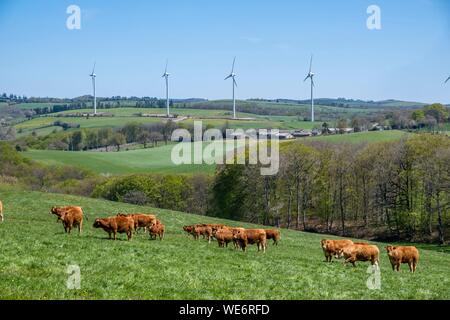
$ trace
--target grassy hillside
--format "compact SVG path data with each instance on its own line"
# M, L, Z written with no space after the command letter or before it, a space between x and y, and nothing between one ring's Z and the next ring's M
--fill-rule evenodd
M181 213L71 196L21 191L0 185L0 197L4 203L6 221L0 224L0 237L2 241L0 272L0 299L269 299L450 299L450 281L447 276L450 272L450 254L421 248L421 257L416 274L410 274L403 265L400 273L392 272L386 253L381 253L381 290L370 290L365 286L369 276L366 272L368 263L359 263L355 269L337 262L326 264L318 241L325 236L293 231L282 230L282 240L278 247L270 245L266 254L257 253L254 245L245 253L230 248L220 249L215 242L210 244L203 240L195 241L182 233L181 227L185 224L204 222L220 222L237 226L236 222L221 220ZM118 241L108 240L106 232L92 227L95 218L111 215L119 212L155 212L167 227L166 240L151 241L142 233L127 243L123 234ZM62 226L49 212L51 205L81 204L89 218L82 236L64 234ZM69 290L66 286L68 265L77 264L81 271L81 290ZM384 244L378 244L381 250Z
M52 125L56 121L61 121L70 123L79 124L81 128L116 128L121 127L130 122L147 123L155 123L165 121L157 118L135 116L135 111L139 110L144 113L156 113L157 110L162 114L162 109L145 109L125 108L123 109L111 109L116 116L112 117L99 117L95 118L75 117L57 117L58 114L45 117L38 117L31 120L22 122L15 126L19 136L30 135L34 130L37 135L43 135L51 133L54 129L59 130L62 129ZM253 118L252 120L232 120L226 119L231 116L228 111L212 110L189 110L189 112L181 112L180 115L189 115L196 118L203 118L201 120L205 126L212 126L217 128L221 128L227 123L230 128L257 129L261 128L298 129L310 129L314 127L320 127L323 122L317 122L313 123L306 121L299 120L299 118L294 116L261 116L250 114L239 113L238 117ZM180 123L192 125L195 120L200 120L191 118L183 121ZM215 119L222 116L222 119ZM213 117L208 120L207 117Z
M391 130L387 131L373 131L357 133L337 135L321 136L309 138L312 140L317 141L326 141L332 143L346 142L349 143L368 143L389 141L393 141L398 140L408 135L408 133L403 131L397 130Z
M80 166L91 170L98 173L111 174L143 173L147 172L164 173L192 173L199 172L213 173L215 169L215 165L174 165L171 160L171 154L174 144L162 145L156 148L141 149L135 150L116 152L73 152L46 150L33 150L21 153L26 157L49 164ZM408 134L404 132L392 130L394 131L367 132L351 134L338 135L314 137L300 139L300 141L325 141L333 143L345 142L352 143L366 143L397 140ZM282 141L284 145L294 141ZM203 145L209 145L208 142Z
M215 165L209 165L205 164L199 165L190 164L175 165L171 160L171 154L174 144L169 144L153 148L116 152L74 152L43 150L36 150L24 152L23 155L32 159L49 164L80 166L91 170L98 173L109 174L148 173L152 172L159 173L192 173L196 172L213 173L215 169Z

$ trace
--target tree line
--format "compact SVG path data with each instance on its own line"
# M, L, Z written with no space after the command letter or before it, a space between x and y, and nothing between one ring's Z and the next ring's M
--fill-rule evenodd
M258 166L242 165L224 165L219 168L211 189L209 215L236 220L241 220L309 231L332 233L348 236L367 237L384 239L445 242L449 235L450 187L450 139L447 135L417 134L396 142L385 142L370 144L331 144L320 142L303 143L293 142L282 148L279 173L274 176L260 176Z

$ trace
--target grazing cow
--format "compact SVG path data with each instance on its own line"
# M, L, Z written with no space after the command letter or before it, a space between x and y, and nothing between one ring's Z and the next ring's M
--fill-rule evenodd
M193 232L194 230L194 226L192 225L188 225L190 226L183 226L183 230L189 235L192 235L195 239L195 236Z
M233 237L238 243L241 248L245 253L248 244L257 244L258 248L258 251L263 250L264 254L267 246L267 242L266 233L264 229L249 229L237 228L233 230Z
M165 225L160 222L160 221L156 219L155 223L148 229L150 237L152 240L156 240L156 236L159 236L160 241L164 238L165 230Z
M401 263L407 263L411 272L415 272L417 264L419 260L419 252L417 248L413 246L386 246L386 250L393 269L399 271Z
M3 208L3 204L1 200L0 203L0 222L3 222L4 221Z
M132 218L133 218L135 224L134 227L136 234L139 228L143 228L145 233L156 221L156 216L154 215L144 214L140 213L134 214L126 214L120 213L117 215L124 216L128 216Z
M368 244L351 244L339 250L338 255L340 257L345 257L344 265L349 262L355 267L356 266L355 261L370 261L372 265L379 266L379 250L377 246Z
M321 246L323 250L325 258L326 258L325 262L331 262L332 260L333 254L336 258L336 256L339 251L339 250L348 245L354 244L352 240L343 239L341 240L334 240L322 239L321 242Z
M66 233L70 234L72 227L78 227L79 234L83 233L82 232L83 217L84 217L82 208L77 206L69 206L65 207L52 207L50 214L54 214L58 217L57 221L61 220L63 222L63 226Z
M212 238L212 229L210 226L203 224L199 224L201 225L195 225L194 228L193 232L194 238L198 240L200 235L201 235L208 240L208 243L210 243Z
M273 239L273 243L274 245L278 245L278 241L279 242L281 238L281 234L279 230L273 229L265 229L266 233L267 240L272 239Z
M233 241L234 246L235 250L240 248L239 244L237 240L233 238L233 234L234 230L244 230L244 228L236 228L223 225L222 226L214 227L212 229L212 235L218 240L219 246L223 247L223 243L225 240L225 244L227 247L229 242L228 240L230 232L231 234L231 241Z
M233 241L235 244L235 249L237 241L234 240L233 235L233 231L229 228L220 228L220 229L213 231L213 234L216 239L217 239L219 247L228 247L228 243Z
M121 215L105 218L100 218L96 219L93 225L94 228L101 228L108 233L110 240L111 238L111 234L113 234L113 238L115 241L117 237L117 233L126 233L128 240L131 240L133 231L134 231L135 222L131 216Z

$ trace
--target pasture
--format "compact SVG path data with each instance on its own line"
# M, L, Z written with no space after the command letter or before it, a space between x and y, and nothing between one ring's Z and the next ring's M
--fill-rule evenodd
M408 136L410 134L406 132L398 130L390 130L386 131L370 131L357 133L332 135L312 137L310 139L313 141L324 141L332 143L343 143L341 142L350 143L371 143L391 141L399 140Z
M421 249L421 258L416 274L410 274L404 264L399 273L392 271L382 243L377 243L381 251L381 290L369 290L366 285L368 263L357 263L357 267L343 266L341 261L325 264L319 241L326 236L282 229L282 239L277 248L269 244L266 254L258 253L255 246L251 246L247 252L236 251L230 246L224 249L218 247L216 242L209 244L204 240L195 241L182 232L182 225L198 223L223 223L235 226L255 227L248 224L216 219L183 213L65 195L23 191L12 187L0 186L0 196L5 206L5 222L0 224L0 235L2 247L0 254L0 299L343 299L450 299L450 254L427 249L425 244ZM108 240L105 231L91 227L95 217L103 217L119 213L141 212L157 214L167 228L165 241L152 241L142 232L128 242L123 233L117 241ZM62 225L49 212L51 205L81 205L90 221L85 221L83 236L64 234ZM66 287L68 265L80 266L81 276L81 289L72 291Z
M181 174L204 173L213 174L215 170L215 165L209 165L204 163L200 165L190 164L174 165L171 160L171 152L175 144L171 143L164 145L161 143L159 147L116 152L116 151L105 152L85 151L72 152L49 150L31 150L22 153L25 157L48 164L57 165L69 165L82 167L101 174L119 174L142 173L166 173ZM392 130L394 131L382 131L326 136L303 138L295 141L324 141L332 143L339 143L343 142L352 143L368 143L399 140L408 133ZM293 139L288 141L281 141L282 144L294 143ZM116 150L115 147L110 147L110 150ZM211 143L203 143L204 147Z
M116 152L96 152L86 151L74 152L43 150L33 150L22 153L23 155L32 159L48 164L77 166L82 167L101 174L119 174L142 173L165 173L180 174L184 173L188 174L197 173L214 173L215 165L201 164L203 165L187 164L175 165L171 160L171 152L175 144L171 143L153 148ZM112 147L111 150L116 150Z

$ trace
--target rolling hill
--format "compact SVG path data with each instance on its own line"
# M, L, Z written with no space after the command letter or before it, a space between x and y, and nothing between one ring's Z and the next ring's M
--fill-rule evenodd
M427 245L420 246L421 258L416 274L410 274L404 264L400 273L393 272L383 248L385 244L377 243L381 251L381 290L369 290L366 285L368 263L358 263L357 267L345 266L340 262L325 263L319 241L326 236L282 229L282 242L276 247L270 244L266 254L258 253L254 245L245 253L230 248L222 249L214 242L209 244L204 240L195 241L182 232L182 225L205 222L210 223L220 222L234 226L256 227L252 225L176 212L72 196L25 191L2 185L0 189L0 197L4 203L6 221L0 224L0 237L2 241L0 272L0 299L390 299L450 299L449 280L446 276L450 271L450 255ZM165 241L150 241L147 235L139 234L128 243L124 234L116 241L108 240L106 232L92 227L95 218L116 214L118 212L155 212L167 227ZM82 206L89 220L85 224L82 236L64 234L62 226L48 211L52 205L78 204ZM81 289L69 290L66 286L68 265L79 265L81 274Z

